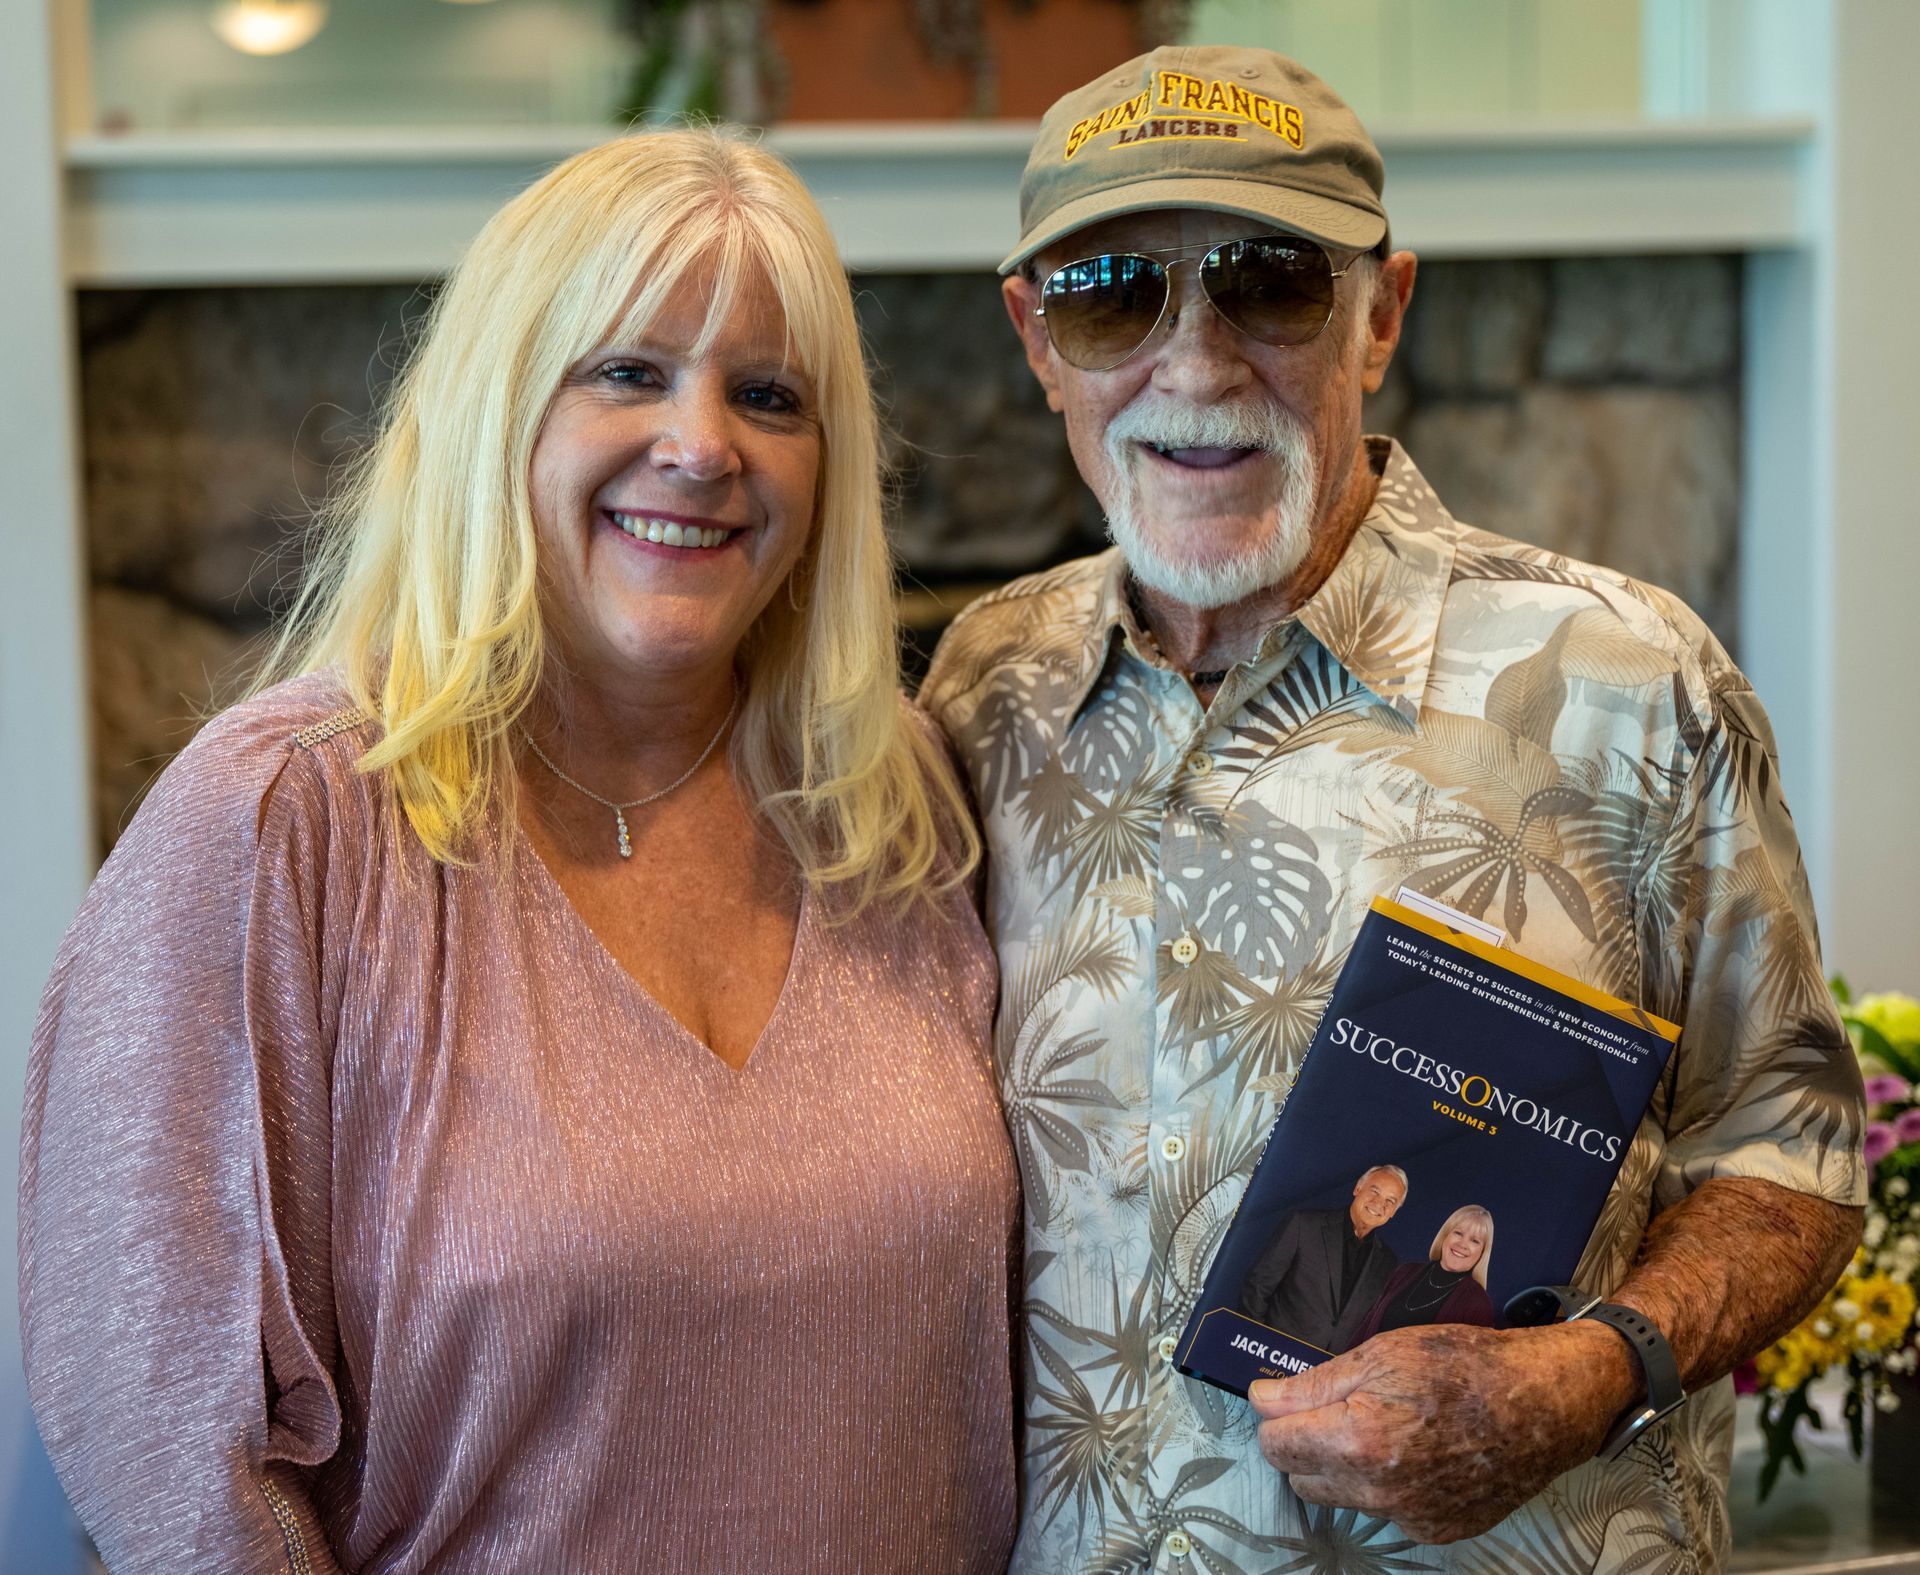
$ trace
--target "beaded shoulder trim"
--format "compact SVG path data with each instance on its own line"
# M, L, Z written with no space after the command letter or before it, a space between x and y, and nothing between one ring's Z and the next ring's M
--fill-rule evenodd
M310 750L332 738L362 725L369 719L364 711L357 707L349 707L336 712L295 732L292 736L293 744Z

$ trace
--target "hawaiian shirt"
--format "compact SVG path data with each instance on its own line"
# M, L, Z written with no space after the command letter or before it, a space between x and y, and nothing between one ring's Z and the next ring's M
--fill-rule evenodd
M969 607L942 642L922 695L964 760L989 843L988 915L1003 967L995 1064L1026 1187L1023 1518L1014 1572L1268 1572L1701 1570L1724 1559L1732 1386L1715 1384L1614 1462L1582 1465L1482 1537L1443 1547L1419 1546L1387 1520L1302 1503L1259 1455L1249 1406L1176 1372L1171 1353L1370 900L1404 884L1501 925L1523 953L1679 1023L1683 1036L1577 1270L1580 1284L1609 1290L1625 1277L1648 1218L1712 1176L1757 1177L1848 1205L1865 1199L1860 1076L1823 981L1809 896L1765 718L1748 683L1695 615L1659 589L1455 522L1399 447L1370 439L1378 496L1333 574L1201 703L1136 625L1115 551L1016 582Z

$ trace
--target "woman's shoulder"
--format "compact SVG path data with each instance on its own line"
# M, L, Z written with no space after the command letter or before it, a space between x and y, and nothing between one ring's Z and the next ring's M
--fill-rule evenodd
M198 753L231 760L255 753L271 754L293 747L312 747L329 738L372 725L354 703L341 676L331 669L308 673L265 688L214 715L192 740L182 757Z
M270 807L285 801L319 810L369 802L364 781L358 779L353 764L368 745L373 724L354 706L338 674L322 670L274 685L215 715L161 774L121 841L137 846L151 836L200 835L227 845L256 840L268 822Z
M902 719L902 730L925 746L918 751L923 771L939 773L943 780L964 786L965 780L953 743L932 713L903 690L896 699Z

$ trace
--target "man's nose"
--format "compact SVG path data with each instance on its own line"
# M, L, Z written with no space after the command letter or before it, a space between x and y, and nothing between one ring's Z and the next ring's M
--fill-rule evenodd
M1253 374L1245 355L1249 340L1222 317L1203 292L1196 268L1175 268L1170 281L1172 293L1155 362L1153 380L1156 387L1198 403L1210 403L1248 384Z

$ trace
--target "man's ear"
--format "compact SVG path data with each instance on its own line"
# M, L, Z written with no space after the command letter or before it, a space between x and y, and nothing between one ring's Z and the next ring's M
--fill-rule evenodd
M1363 390L1369 394L1379 392L1396 348L1413 291L1418 260L1412 251L1395 251L1380 263L1375 279L1372 299L1369 309L1369 332L1362 381Z
M1063 411L1057 369L1043 319L1036 314L1040 292L1038 285L1017 272L1002 280L1003 301L1016 332L1020 336L1030 369L1044 390L1049 408L1056 413Z

